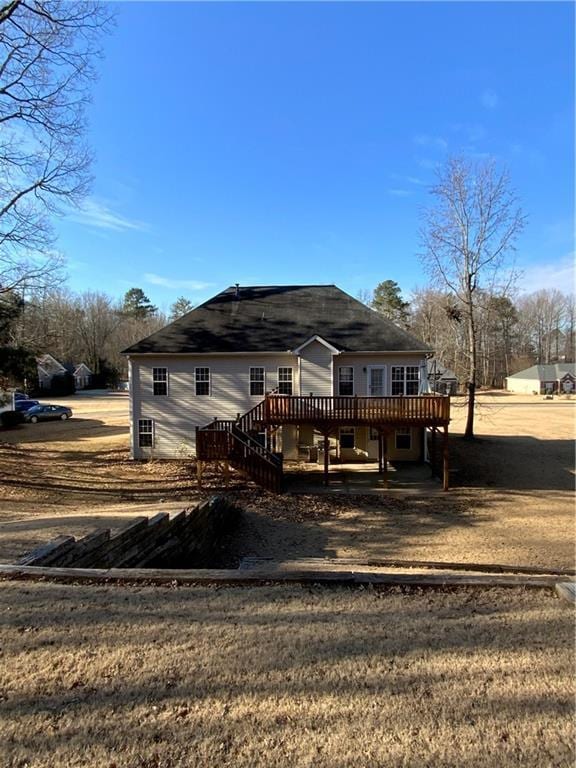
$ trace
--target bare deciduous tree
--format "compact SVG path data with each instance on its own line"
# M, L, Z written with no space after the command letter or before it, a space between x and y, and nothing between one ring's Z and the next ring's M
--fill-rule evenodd
M421 233L423 249L422 258L425 267L438 287L449 291L458 302L467 335L468 381L468 407L465 437L474 437L474 408L478 369L478 298L482 291L507 295L507 290L500 284L510 281L513 271L506 262L525 223L524 218L506 172L497 170L493 161L474 164L462 158L450 158L438 174L437 183L431 189L435 202L425 213Z
M64 206L78 203L86 193L89 180L90 154L84 143L85 109L89 99L89 87L95 75L93 64L98 53L101 35L110 23L110 17L103 4L90 0L14 0L0 3L0 292L24 287L36 288L45 286L61 265L61 257L53 250L54 236L49 217Z

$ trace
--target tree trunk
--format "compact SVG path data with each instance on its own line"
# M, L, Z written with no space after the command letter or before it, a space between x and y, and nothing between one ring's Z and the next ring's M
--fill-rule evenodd
M469 380L467 384L468 393L467 418L464 437L470 439L474 439L474 418L475 396L477 372L476 345L476 333L473 310L472 300L470 300L469 309L468 327L469 339Z

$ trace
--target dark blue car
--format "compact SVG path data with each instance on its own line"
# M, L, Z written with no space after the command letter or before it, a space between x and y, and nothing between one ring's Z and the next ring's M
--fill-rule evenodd
M25 413L24 418L25 422L31 423L35 423L39 421L56 420L66 420L72 417L72 410L65 406L51 405L37 405L31 408Z

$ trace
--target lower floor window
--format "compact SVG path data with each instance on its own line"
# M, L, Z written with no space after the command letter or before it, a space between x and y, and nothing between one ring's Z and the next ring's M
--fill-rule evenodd
M355 446L355 431L354 427L341 427L340 430L340 449L353 449Z
M412 446L412 436L410 428L403 428L401 429L397 429L395 433L395 446L397 450L410 450Z
M138 437L139 447L153 447L153 419L140 419L138 422Z

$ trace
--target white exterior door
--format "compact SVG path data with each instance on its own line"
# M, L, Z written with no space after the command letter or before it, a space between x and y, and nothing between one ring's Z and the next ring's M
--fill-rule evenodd
M386 395L386 366L369 366L367 370L367 382L368 388L367 395L373 397L382 397Z

